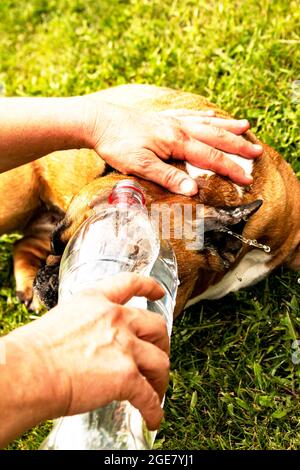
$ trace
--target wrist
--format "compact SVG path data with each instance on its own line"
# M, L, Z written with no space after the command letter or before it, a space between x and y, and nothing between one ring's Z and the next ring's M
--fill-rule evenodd
M101 96L101 92L90 94L74 98L81 102L80 103L82 111L82 124L81 129L82 137L85 143L85 148L90 148L95 150L100 148L103 142L106 129L110 126L110 122L116 118L116 112L117 106L105 101Z
M83 148L93 148L90 144L88 123L90 120L91 111L82 96L77 96L73 97L59 98L60 104L61 113L59 123L59 128L64 142L62 150L76 148L78 149Z
M36 423L30 423L33 425L43 420L54 417L56 413L55 396L51 382L50 382L46 364L44 363L43 358L35 341L30 338L22 337L13 333L4 338L6 354L6 371L11 379L9 385L16 387L11 392L11 402L13 407L18 408L21 403L25 414L31 415ZM17 388L14 384L18 384Z
M22 433L45 419L43 401L46 400L45 395L46 391L42 381L42 375L36 366L37 359L30 348L30 352L25 348L21 341L17 341L12 334L10 334L1 339L1 347L5 354L5 362L0 365L0 387L1 391L0 404L0 448Z
M36 404L41 411L41 418L45 420L63 416L69 404L69 383L68 379L63 372L66 365L61 357L57 352L60 348L60 344L63 340L56 335L56 323L52 321L52 309L39 319L34 321L29 324L17 329L11 333L11 339L17 343L21 349L24 366L31 370L36 390L34 398ZM31 400L29 396L28 402Z
M65 392L69 389L62 379L60 372L56 366L48 339L36 324L42 319L20 328L19 328L1 339L1 350L5 352L5 360L0 366L0 387L1 391L0 404L0 447L23 432L45 420L56 418L63 415L68 402Z

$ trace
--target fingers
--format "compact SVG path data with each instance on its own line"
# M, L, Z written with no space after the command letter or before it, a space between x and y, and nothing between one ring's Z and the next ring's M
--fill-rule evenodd
M135 160L131 173L135 175L154 182L164 187L170 191L179 194L190 196L197 194L198 190L196 182L183 171L169 164L165 163L155 156L151 151L145 150Z
M120 304L124 304L130 300L134 296L140 296L148 298L150 300L156 300L160 298L164 295L164 290L153 278L139 275L135 273L121 273L114 276L107 278L99 283L99 288L106 297L113 302Z
M160 113L166 116L173 117L182 120L187 123L202 124L218 127L238 135L245 133L250 127L250 122L246 119L229 119L225 118L215 117L215 111L211 110L197 111L185 109L172 109L168 110L160 111Z
M183 108L178 108L180 109L173 109L163 110L159 112L159 113L167 116L179 118L183 117L187 117L198 118L203 116L204 117L211 117L215 116L215 111L210 109L208 110L198 110L200 111L191 110Z
M132 333L141 340L149 342L156 346L169 355L170 349L170 342L168 336L166 323L163 317L158 314L145 310L132 307L127 307L123 307L124 314L124 318L126 318L128 326Z
M216 117L209 117L211 116L201 117L197 118L197 123L195 117L189 116L179 116L180 119L188 124L190 123L194 124L198 123L199 124L210 125L216 127L221 128L229 132L231 132L237 135L240 135L246 132L250 128L250 124L248 120L244 119L240 120L220 118Z
M238 136L233 133L228 131L221 127L190 122L184 125L183 126L184 131L192 137L220 150L242 156L248 158L254 158L260 155L264 149L259 145L255 145L240 136Z
M161 402L166 391L169 379L169 373L170 363L168 355L160 349L145 341L137 340L135 343L133 354L137 366L140 371L147 379L150 384L158 394Z
M223 152L195 139L184 140L175 150L174 158L184 159L194 166L200 167L203 169L209 169L223 176L227 176L234 182L241 185L251 184L253 180L251 176L246 174L243 168L226 156Z
M163 417L163 411L161 407L160 397L154 390L147 380L142 375L137 373L135 378L133 382L134 386L131 387L131 390L129 395L123 398L128 400L133 406L139 410L143 417L146 423L149 430L154 430L158 428Z
M239 165L237 161L233 161L225 153L238 155L248 158L255 158L262 154L263 148L259 145L255 145L238 135L249 128L249 123L245 120L240 121L224 119L206 116L202 117L190 114L183 114L174 118L174 116L169 115L175 134L173 141L169 140L169 147L173 158L184 159L193 165L206 169L212 170L218 174L229 177L233 182L243 185L251 184L253 180L251 176L246 174L243 168ZM171 191L183 194L190 195L196 194L195 188L190 181L183 182L184 175L180 174L178 169L167 171L166 166L160 166L155 168L156 176L149 169L147 179L151 179L166 187ZM227 127L235 132L228 131L223 127ZM203 124L203 121L211 125ZM177 184L182 184L182 188ZM216 126L211 124L215 122ZM172 135L167 133L164 135Z

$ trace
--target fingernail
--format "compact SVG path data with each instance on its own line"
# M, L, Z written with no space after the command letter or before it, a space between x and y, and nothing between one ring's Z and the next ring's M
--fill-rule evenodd
M244 127L249 125L249 123L247 119L242 119L244 120L239 120L239 123L241 127Z
M180 187L180 192L186 195L192 195L196 193L197 189L196 182L193 180L189 179L185 179L181 182Z
M255 144L254 143L253 148L257 153L262 153L263 151L263 147L261 145Z

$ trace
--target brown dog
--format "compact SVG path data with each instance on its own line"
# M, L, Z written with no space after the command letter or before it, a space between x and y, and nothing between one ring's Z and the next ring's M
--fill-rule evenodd
M263 144L264 154L254 162L239 157L235 158L254 177L254 183L249 188L241 188L225 178L206 170L201 170L183 162L173 164L185 170L198 181L199 194L192 198L172 194L153 183L138 179L145 191L147 203L166 204L171 207L176 203L180 205L189 203L195 206L200 203L204 205L204 224L205 236L203 249L196 251L187 250L185 240L171 239L178 261L180 282L175 315L185 307L205 298L211 299L219 297L260 280L275 268L284 263L294 269L300 268L300 184L290 166L271 148ZM32 299L32 285L37 272L47 258L46 265L40 270L36 280L36 288L40 297L49 308L57 303L58 271L60 258L67 242L76 229L93 211L93 200L95 196L104 200L116 182L125 177L116 172L106 171L103 161L92 151L83 149L54 153L34 162L0 175L0 191L2 203L0 211L0 232L22 231L24 238L16 244L14 252L14 268L18 297L29 305ZM229 117L202 97L183 92L143 85L128 85L102 91L103 98L113 103L134 106L147 110L186 108L195 110L214 109L219 117ZM232 230L246 239L255 240L260 244L271 248L267 253L255 245L244 244L237 238L228 233L228 225L236 225ZM247 132L246 136L252 143L260 143L252 133ZM48 257L52 235L52 254Z

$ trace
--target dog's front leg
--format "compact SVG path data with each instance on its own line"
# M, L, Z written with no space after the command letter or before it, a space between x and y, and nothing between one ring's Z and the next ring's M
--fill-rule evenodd
M39 311L42 305L33 291L33 282L38 271L50 252L50 246L51 234L58 219L55 213L47 212L36 218L29 223L25 232L24 238L17 242L14 246L13 254L14 272L16 283L16 292L20 301L24 302L27 308L34 311Z

